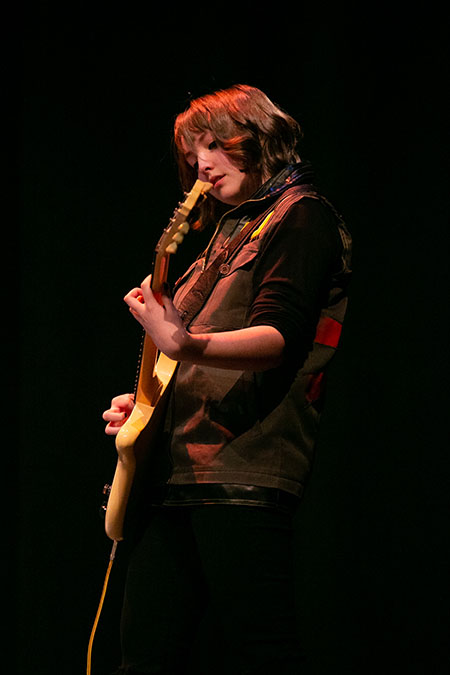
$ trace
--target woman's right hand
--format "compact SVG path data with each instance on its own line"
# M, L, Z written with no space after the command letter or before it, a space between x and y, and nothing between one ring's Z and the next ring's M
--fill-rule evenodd
M113 398L111 402L111 407L103 412L102 418L107 422L105 429L105 434L115 436L128 418L134 407L134 394L123 394Z

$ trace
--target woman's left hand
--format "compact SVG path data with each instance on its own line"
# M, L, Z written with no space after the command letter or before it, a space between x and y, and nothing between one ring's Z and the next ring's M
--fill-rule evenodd
M143 327L146 332L151 338L158 349L174 360L178 360L189 342L189 334L184 327L179 315L171 299L166 292L161 292L161 304L156 298L151 288L151 274L144 280L139 288L132 289L124 298L133 316Z

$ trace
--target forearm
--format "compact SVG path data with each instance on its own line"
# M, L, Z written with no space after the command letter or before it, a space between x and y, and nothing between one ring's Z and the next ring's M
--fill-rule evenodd
M227 369L262 371L275 367L281 363L285 344L282 336L276 328L262 325L226 332L206 334L194 334L188 333L180 346L178 353L172 354L172 358L180 361L189 362Z
M151 277L147 277L142 283L140 288L133 289L124 298L134 316L141 324L158 348L173 360L189 362L227 369L261 371L269 369L281 364L285 344L283 336L277 329L269 325L257 325L242 329L219 333L193 334L186 330L174 305L170 298L163 294L162 305L156 301L150 287Z

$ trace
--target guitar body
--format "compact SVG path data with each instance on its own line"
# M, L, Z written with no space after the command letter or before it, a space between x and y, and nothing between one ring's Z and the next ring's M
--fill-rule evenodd
M154 363L153 371L145 381L145 393L141 392L129 418L116 436L116 447L118 458L107 506L105 518L105 530L108 537L117 542L125 537L125 526L127 511L129 511L133 486L139 486L145 478L147 466L146 462L151 460L150 454L157 451L155 445L170 393L170 385L178 364L161 353L158 358L155 346L149 339L144 352L142 368L146 362L153 359Z
M142 353L138 383L133 411L116 436L117 464L106 507L105 522L105 530L108 537L115 541L123 540L132 505L139 505L139 490L145 488L145 477L152 458L152 453L157 453L156 440L159 436L162 421L170 394L170 386L178 364L158 350L148 335L145 335ZM199 197L204 195L211 188L211 184L197 181L183 204L179 206L159 242L156 251L152 277L152 289L155 294L160 293L167 279L168 261L169 255L173 254L189 229L186 219Z

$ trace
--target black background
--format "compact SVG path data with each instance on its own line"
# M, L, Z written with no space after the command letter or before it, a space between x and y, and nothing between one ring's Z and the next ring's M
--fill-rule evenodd
M447 116L444 106L447 85L443 18L429 5L424 15L384 16L379 8L329 14L324 6L253 6L244 18L245 6L198 7L166 7L143 11L142 6L78 2L32 2L11 25L3 73L12 90L11 123L6 129L16 148L10 168L13 214L20 219L20 251L11 245L4 248L6 333L12 343L5 366L14 365L14 383L20 382L19 406L9 400L5 407L5 430L15 441L5 444L7 467L5 520L12 542L6 558L12 563L4 591L13 590L8 626L14 627L6 654L13 656L10 672L76 675L85 671L86 650L111 548L97 514L103 484L112 478L116 450L103 432L102 414L112 396L133 387L140 333L122 301L123 295L149 273L154 245L181 195L171 149L172 121L192 97L239 82L256 85L301 122L305 131L304 156L313 162L325 192L343 214L354 238L354 275L342 346L335 360L314 473L296 522L299 625L307 655L303 675L387 673L426 675L448 673L448 509L447 360L448 176L444 169ZM119 548L94 646L93 675L105 675L117 664L120 597L126 549ZM210 660L214 641L206 626L192 673L220 673ZM170 268L175 277L203 242L192 233ZM17 286L21 296L20 314L15 318Z

